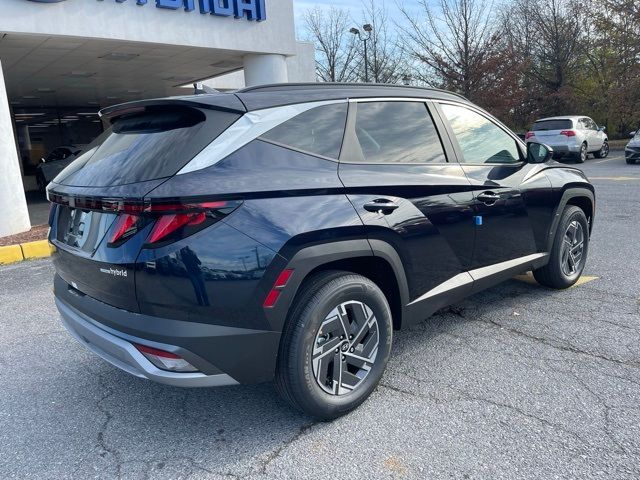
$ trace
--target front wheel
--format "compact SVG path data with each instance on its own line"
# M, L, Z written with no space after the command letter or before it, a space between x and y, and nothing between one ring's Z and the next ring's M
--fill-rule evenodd
M608 156L609 152L609 146L607 141L605 140L600 150L594 153L595 158L605 158Z
M538 283L552 288L561 289L567 288L575 284L581 276L587 259L589 243L589 225L583 210L576 206L568 205L565 209L559 222L556 233L548 264L541 268L533 271L534 276Z
M345 414L357 407L370 395L380 381L390 355L392 340L392 316L386 297L374 282L365 277L347 272L331 271L318 273L304 282L290 311L281 341L276 374L276 386L281 396L295 408L321 420L329 420Z

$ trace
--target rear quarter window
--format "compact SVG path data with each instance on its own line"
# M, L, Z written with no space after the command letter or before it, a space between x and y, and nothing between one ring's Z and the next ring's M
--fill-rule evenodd
M260 139L315 155L335 159L339 157L344 134L348 107L347 103L340 103L317 107L302 113L263 134Z
M110 128L88 147L83 154L55 179L56 183L79 186L115 186L169 177L175 174L195 156L241 116L237 114L223 111L198 109L186 107L168 107L147 107L144 112L126 115L115 120Z

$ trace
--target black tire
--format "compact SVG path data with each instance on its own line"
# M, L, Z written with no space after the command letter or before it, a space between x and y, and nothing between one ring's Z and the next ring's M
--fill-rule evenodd
M359 406L375 389L382 376L389 358L392 342L392 315L385 295L373 281L360 275L342 271L326 271L313 275L303 283L291 307L280 344L275 382L278 392L293 407L321 420L330 420L345 414ZM322 387L316 377L312 362L314 349L321 348L319 341L320 327L326 328L326 317L343 302L360 302L370 308L377 321L378 343L377 352L370 368L353 390L341 394L329 393L322 388L335 389L331 385L338 384L338 391L342 386L342 375L339 382L330 382ZM332 343L330 348L334 357L345 361L342 348L336 349L334 354ZM342 341L336 336L327 336L332 341Z
M584 269L588 255L589 245L589 227L587 219L582 209L576 206L568 205L564 210L556 231L554 240L548 264L543 267L533 271L534 278L542 285L557 289L565 289L575 284L580 277ZM574 273L568 274L563 266L564 264L564 254L563 247L566 248L565 240L567 237L569 228L574 221L579 223L583 233L583 247L578 264Z
M576 158L576 162L579 163L584 163L588 157L588 149L587 144L586 142L581 145L581 147L580 151L578 154Z
M625 159L627 164L635 164L636 162L636 160L628 157Z
M602 145L601 149L594 153L594 157L597 158L605 158L608 156L609 152L609 147L608 142L609 141L605 140Z

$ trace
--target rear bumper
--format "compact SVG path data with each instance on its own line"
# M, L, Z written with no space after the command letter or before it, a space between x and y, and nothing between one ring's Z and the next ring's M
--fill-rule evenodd
M157 368L150 362L129 342L98 327L82 314L73 308L56 298L56 304L62 318L62 322L71 335L93 352L111 364L137 377L144 378L168 385L184 387L205 387L233 385L239 383L225 373L206 375L202 373L178 373L166 371Z
M65 326L73 336L88 348L112 364L134 375L166 384L186 387L231 385L241 383L257 383L273 380L281 332L255 330L212 324L169 319L131 312L108 305L78 291L56 274L54 282L55 301ZM134 347L134 343L148 346L177 354L198 369L199 373L177 373L159 369L150 362Z

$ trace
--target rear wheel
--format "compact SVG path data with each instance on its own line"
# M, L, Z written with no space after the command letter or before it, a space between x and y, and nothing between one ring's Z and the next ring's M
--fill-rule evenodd
M609 148L608 141L605 140L600 150L594 153L595 158L605 158L608 156L609 152Z
M329 420L347 413L362 403L376 387L384 371L391 351L392 335L392 321L391 312L385 296L375 283L365 277L347 272L333 271L320 273L305 281L293 305L281 340L276 377L276 386L282 397L295 408L322 420Z
M589 228L587 219L583 211L578 207L569 204L565 209L558 225L548 265L533 271L535 279L541 284L552 288L561 289L567 288L575 284L582 274L588 254L589 240Z
M581 145L581 147L579 153L577 157L577 163L584 163L587 159L588 157L587 144L586 142Z

